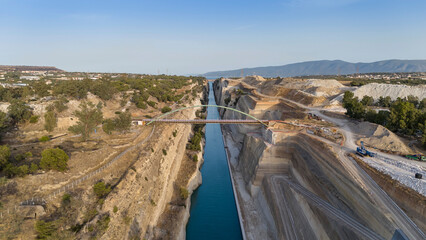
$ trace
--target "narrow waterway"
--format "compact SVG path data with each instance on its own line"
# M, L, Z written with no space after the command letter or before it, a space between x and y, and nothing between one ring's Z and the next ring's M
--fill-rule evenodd
M206 129L206 141L204 157L204 163L201 170L202 176L202 185L192 194L191 201L190 218L187 227L187 239L216 239L242 239L238 216L227 162L227 158L224 147L221 130L219 124L207 124ZM219 114L217 109L213 107L208 107L208 119L219 119ZM216 104L213 92L212 82L209 82L209 104L214 105Z

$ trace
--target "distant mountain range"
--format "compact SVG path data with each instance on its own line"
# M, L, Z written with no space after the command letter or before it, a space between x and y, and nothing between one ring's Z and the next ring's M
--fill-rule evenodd
M0 70L9 71L53 71L62 72L64 71L55 67L49 66L32 66L14 65L0 65Z
M322 60L318 61L312 61L289 64L281 66L274 66L250 68L239 69L235 70L209 72L202 75L208 78L229 77L240 77L243 71L244 76L251 75L259 75L265 77L289 77L315 75L328 75L347 74L362 73L385 72L389 73L396 72L426 72L426 60L387 60L369 63L352 63L339 60Z

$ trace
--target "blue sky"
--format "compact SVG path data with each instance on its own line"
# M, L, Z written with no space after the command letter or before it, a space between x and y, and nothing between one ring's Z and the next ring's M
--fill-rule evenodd
M53 65L68 71L87 71L184 74L249 67L279 65L310 60L337 59L354 62L368 62L387 59L426 59L426 1L422 0L246 0L148 0L133 1L85 0L0 0L0 64L11 65Z

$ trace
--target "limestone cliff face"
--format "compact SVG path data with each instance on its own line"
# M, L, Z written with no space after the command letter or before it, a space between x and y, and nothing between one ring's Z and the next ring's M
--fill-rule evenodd
M150 239L156 236L155 229L161 215L172 197L174 190L174 183L176 179L182 162L185 156L186 146L192 130L192 126L185 124L176 124L172 125L162 124L158 124L152 137L147 143L143 145L138 158L132 168L128 170L119 183L105 200L102 211L106 212L110 212L111 219L109 226L102 239L124 239L145 238ZM189 212L186 214L182 211L181 216L182 220L173 232L177 232L177 236L173 237L175 239L184 239L185 235L184 231ZM201 178L198 169L202 161L199 161L196 172L194 173L186 187L190 193L201 183ZM176 114L175 118L194 119L196 109L188 109ZM113 214L112 210L115 206L119 210ZM200 105L200 101L193 103L196 105ZM190 195L187 201L189 207ZM176 137L173 136L173 132L176 132ZM198 159L202 158L201 154Z
M275 135L271 132L266 133L267 130L261 125L249 125L236 124L223 126L225 130L231 132L233 140L241 144L241 153L238 158L238 167L242 173L248 189L251 189L251 185L260 186L262 180L264 175L270 173L283 173L287 172L288 166L288 159L287 154L272 144L268 144L264 139L270 139L269 143L274 143ZM280 102L276 101L262 101L242 92L237 89L238 85L233 85L225 80L217 80L214 85L216 101L220 102L221 104L249 114L259 119L273 116L280 108ZM221 113L222 119L248 119L249 117L233 110L222 109ZM259 135L262 131L263 135Z
M250 136L246 136L244 139L244 143L239 156L239 167L243 175L245 182L249 184L253 183L259 166L259 160L260 162L264 152L267 147L263 141L257 138Z
M238 159L239 167L241 171L248 188L250 190L251 185L260 186L263 179L266 174L281 174L288 173L288 169L291 155L286 149L285 147L272 145L265 142L263 138L254 136L246 135Z

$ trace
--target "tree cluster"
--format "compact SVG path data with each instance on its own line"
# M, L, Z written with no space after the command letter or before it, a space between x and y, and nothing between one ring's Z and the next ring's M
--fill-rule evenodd
M32 153L28 152L24 154L19 154L14 156L14 158L11 157L11 152L9 147L4 145L0 147L0 170L2 170L5 175L10 178L17 176L23 177L28 174L37 172L38 168L38 165L34 163L28 164L22 164L21 162L27 158L28 158L32 157Z
M196 126L195 124L193 130L194 134L187 145L187 149L195 151L201 151L201 141L203 138L204 134L203 129L204 125L197 124Z
M397 84L410 85L414 86L417 85L422 85L426 84L426 80L418 78L413 79L392 79L388 80L384 79L360 79L354 80L350 78L339 78L339 80L342 80L351 81L351 86L361 86L372 83Z
M118 131L122 132L129 131L131 126L132 121L130 112L125 112L123 113L119 113L118 116L112 119L106 119L103 121L102 128L104 132L108 134L112 134L112 131Z
M91 132L93 132L98 125L102 123L103 117L102 110L101 112L102 107L100 103L96 106L91 102L83 101L80 105L80 110L75 111L73 115L78 118L77 124L70 127L69 131L77 134L81 134L83 141L87 141L89 139Z
M399 98L393 102L389 97L385 98L381 97L378 102L377 105L385 107L390 106L389 111L381 110L377 112L367 107L372 105L375 103L371 101L371 97L365 96L360 102L354 94L348 91L344 93L343 102L343 106L347 110L346 114L351 117L357 119L364 119L368 121L383 125L390 129L392 131L404 134L413 135L417 133L423 133L422 143L426 146L426 98L421 101L411 95L406 98Z
M69 158L69 157L62 149L56 148L52 148L54 149L47 149L43 150L42 155L41 153L42 157L40 163L40 168L44 169L45 170L56 170L62 172L66 171L68 167L67 162Z

